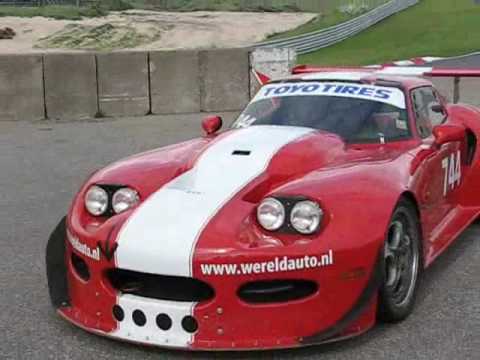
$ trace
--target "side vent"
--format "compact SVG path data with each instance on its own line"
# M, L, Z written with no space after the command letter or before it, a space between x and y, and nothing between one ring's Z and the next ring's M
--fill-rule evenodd
M467 129L466 135L467 139L467 156L465 160L466 165L470 166L473 163L475 156L477 148L477 139L474 134L470 129Z
M239 289L237 294L242 301L252 304L264 304L283 303L303 299L312 295L318 291L318 286L315 282L304 280L272 280L268 281L261 281L251 282L244 285Z

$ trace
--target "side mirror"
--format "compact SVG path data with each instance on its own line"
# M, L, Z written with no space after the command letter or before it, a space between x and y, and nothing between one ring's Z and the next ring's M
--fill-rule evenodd
M465 139L466 133L465 129L461 126L455 125L437 125L433 130L433 134L435 138L435 142L438 146L451 142L461 141Z
M202 122L202 127L206 134L208 135L212 135L216 133L222 127L223 123L222 118L219 116L210 116L205 118Z
M431 105L431 111L437 113L443 114L446 115L446 109L442 105L438 103L435 103Z

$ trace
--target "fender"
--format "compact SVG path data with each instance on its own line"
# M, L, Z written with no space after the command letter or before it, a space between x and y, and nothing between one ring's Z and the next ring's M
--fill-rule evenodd
M54 230L47 244L46 255L47 275L50 298L53 306L57 308L69 306L70 302L68 291L67 272L65 261L65 248L66 226L66 217L63 217Z
M458 105L452 105L448 107L449 117L459 123L463 124L475 138L476 142L475 147L475 152L471 162L465 172L463 188L462 192L459 195L459 203L466 207L475 206L480 202L480 152L478 148L480 132L480 110L472 106Z

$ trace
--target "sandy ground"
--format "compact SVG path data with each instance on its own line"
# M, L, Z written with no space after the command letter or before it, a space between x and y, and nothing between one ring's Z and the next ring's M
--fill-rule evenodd
M67 25L74 24L95 27L110 23L116 27L123 27L134 28L138 33L147 35L152 32L160 35L152 42L148 41L132 49L168 49L191 48L214 48L246 46L264 39L271 34L295 28L317 16L316 14L300 13L247 13L225 12L195 12L189 13L157 12L133 10L127 12L113 13L106 17L86 19L78 21L57 20L39 17L32 18L0 17L0 27L12 27L18 35L12 40L0 40L0 53L12 53L57 51L66 49L49 49L41 48L42 44L41 39L55 35L61 34Z

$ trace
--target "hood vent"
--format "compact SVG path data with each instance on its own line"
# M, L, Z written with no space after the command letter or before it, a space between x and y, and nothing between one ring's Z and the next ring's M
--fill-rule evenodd
M232 152L232 155L235 156L249 156L251 153L251 151L241 150L236 150Z

